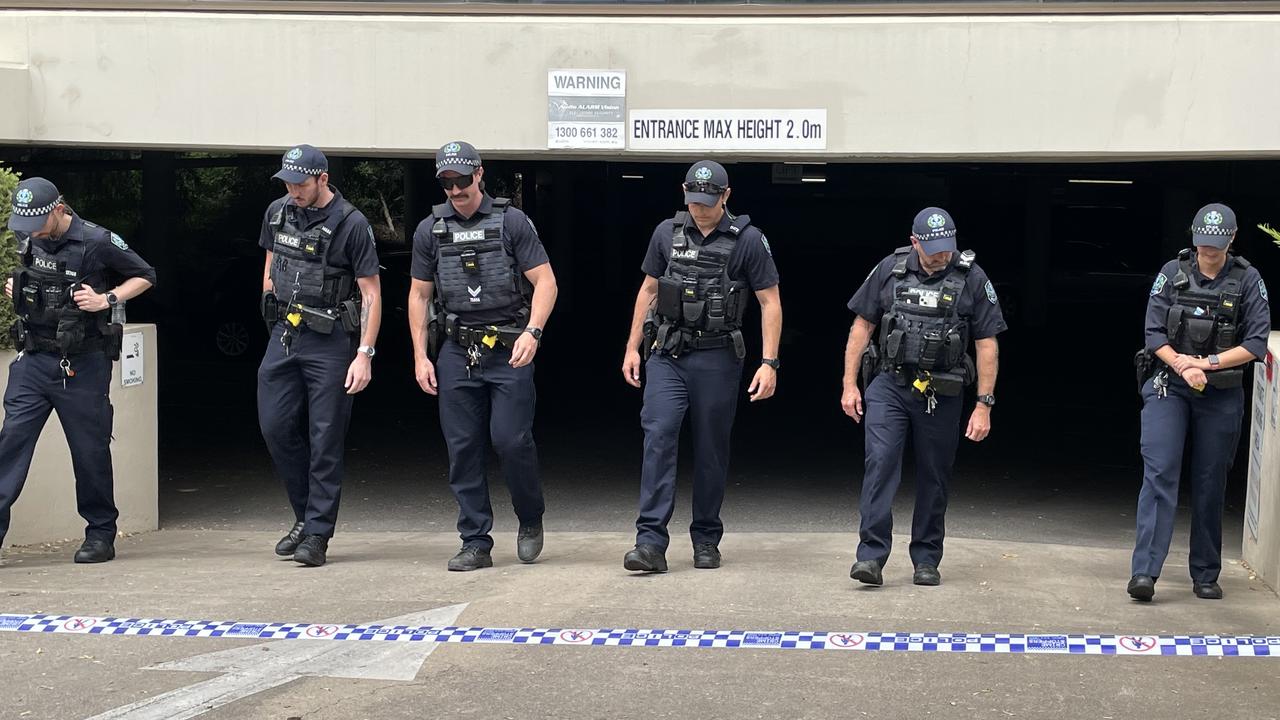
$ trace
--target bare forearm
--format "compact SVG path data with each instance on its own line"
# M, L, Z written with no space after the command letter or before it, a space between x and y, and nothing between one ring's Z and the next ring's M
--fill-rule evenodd
M427 309L430 299L429 295L424 296L414 293L408 298L408 319L415 360L421 360L427 358L426 345L428 314Z
M875 326L858 316L851 328L846 345L843 382L846 388L856 385L859 373L862 355L869 341Z
M989 338L978 341L977 345L978 395L990 395L994 393L998 371L998 344L994 338Z
M362 301L360 319L360 330L361 344L370 347L375 346L380 329L381 313L381 302L380 293L371 293L366 291L361 294Z
M558 287L553 277L541 281L535 286L531 304L529 325L538 328L544 328L554 307L558 294Z
M126 301L136 297L152 287L152 283L148 279L137 277L127 279L112 291L120 301Z
M762 352L763 357L777 359L778 355L782 324L782 310L780 302L773 302L762 307L761 314Z

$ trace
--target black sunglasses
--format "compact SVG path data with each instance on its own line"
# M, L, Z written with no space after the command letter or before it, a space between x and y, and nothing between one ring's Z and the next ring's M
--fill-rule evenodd
M447 191L453 188L465 189L471 186L474 181L474 175L469 174L459 176L454 178L444 177L439 178L439 182L442 188Z
M716 195L720 195L724 193L727 188L705 181L690 181L683 184L683 189L688 192L706 193Z

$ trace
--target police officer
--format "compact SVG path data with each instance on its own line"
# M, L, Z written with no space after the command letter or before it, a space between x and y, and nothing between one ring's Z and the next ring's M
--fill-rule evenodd
M56 186L44 178L34 177L21 181L14 192L8 225L18 238L19 266L5 284L5 294L13 299L18 320L10 330L19 356L11 363L4 401L4 422L0 434L0 545L9 527L11 508L25 483L38 438L52 410L57 411L71 453L79 514L86 520L85 540L73 557L76 563L99 563L114 559L118 512L113 495L113 472L110 445L114 413L108 396L113 360L118 359L122 340L122 305L154 285L156 272L115 233L80 218L64 201Z
M892 501L900 483L902 458L907 437L911 436L916 453L916 498L909 552L915 568L913 582L918 585L939 585L948 489L958 440L964 389L975 381L975 366L967 351L970 341L976 346L977 401L964 435L976 443L988 436L998 367L996 335L1006 329L994 287L969 251L957 253L955 220L942 208L928 207L918 213L913 221L910 245L899 248L875 267L847 305L856 315L846 347L841 407L857 423L864 418L864 398L859 388L860 375L865 381L865 469L860 502L860 541L850 577L866 584L880 585L892 542ZM870 342L879 327L878 343Z
M626 382L640 388L642 353L647 354L641 422L645 434L636 546L624 555L624 567L631 571L666 572L667 526L673 512L679 435L686 413L691 417L694 448L693 520L690 527L695 568L719 568L723 524L719 516L727 482L731 430L736 410L745 352L741 326L750 291L758 298L762 313L763 358L747 390L752 402L769 398L775 392L782 319L778 274L766 237L745 215L735 216L726 210L730 192L728 173L719 163L703 160L690 166L682 187L686 207L654 229L641 270L646 274L637 296L622 371Z
M1171 542L1184 447L1190 434L1191 529L1189 563L1194 595L1203 599L1222 599L1223 593L1217 582L1221 567L1222 518L1226 478L1236 452L1244 406L1243 375L1245 365L1266 356L1270 319L1267 291L1259 272L1247 260L1228 251L1237 231L1236 214L1226 205L1213 203L1198 210L1191 229L1193 245L1163 266L1150 291L1145 324L1145 346L1138 359L1143 407L1141 414L1141 452L1145 468L1138 501L1136 540L1127 592L1138 601L1151 601Z
M326 563L328 544L334 533L344 470L344 443L354 396L368 386L381 316L379 266L372 228L366 218L329 183L327 157L311 145L300 145L285 152L280 170L273 177L284 182L288 194L269 204L260 233L260 246L266 250L261 310L272 334L258 372L258 411L261 430L294 512L295 524L276 546L275 553L310 567Z
M449 457L449 483L459 505L458 527L463 547L447 564L450 571L467 571L491 567L493 515L485 472L486 455L490 446L497 452L518 520L517 557L531 564L542 552L544 504L532 427L535 409L534 358L557 295L556 278L532 220L506 200L486 194L481 157L471 144L457 141L444 144L436 154L436 175L447 197L417 228L414 239L408 318L414 343L416 381L425 393L439 395L439 412Z

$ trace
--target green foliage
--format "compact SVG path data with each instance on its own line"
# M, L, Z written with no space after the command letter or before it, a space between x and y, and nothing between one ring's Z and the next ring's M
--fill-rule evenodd
M1269 236L1270 236L1277 246L1280 246L1280 231L1271 227L1267 224L1263 223L1256 226Z
M15 236L8 228L7 224L12 204L11 199L19 180L19 174L0 164L0 278L9 278L18 261ZM0 349L13 349L8 330L16 319L11 302L6 298L0 298Z

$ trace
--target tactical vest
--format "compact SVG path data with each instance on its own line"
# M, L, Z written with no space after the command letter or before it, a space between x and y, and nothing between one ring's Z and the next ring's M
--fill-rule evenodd
M109 319L109 312L86 312L79 309L70 296L82 284L86 240L68 239L54 252L46 251L26 236L21 236L18 243L19 265L14 274L14 307L25 331L25 339L20 349L71 354L104 349L102 333ZM84 227L87 234L101 233L105 242L110 242L110 231L86 222ZM103 280L88 285L97 293L106 290Z
M338 227L356 208L342 198L338 206L332 209L324 222L308 230L301 229L299 225L298 208L286 201L268 223L274 229L273 258L270 273L275 295L283 302L294 303L318 309L332 309L352 297L355 289L354 272L344 269L330 269L328 261L328 252Z
M723 338L739 331L745 310L748 284L730 279L728 272L729 259L741 234L750 224L749 216L730 216L729 233L713 233L714 239L700 246L689 242L687 230L692 221L687 211L680 211L674 217L671 254L664 275L658 279L658 290L655 306L655 320L665 340L675 329L683 332L691 347L724 345Z
M433 206L433 212L437 218L431 230L438 243L435 292L445 311L451 313L482 312L508 309L513 322L528 314L531 303L531 285L519 270L513 253L508 250L505 240L504 222L509 200L495 197L492 210L470 226L464 226L455 215L441 216L449 212L448 204Z
M1191 248L1179 252L1179 270L1171 282L1174 289L1173 301L1166 317L1166 334L1173 349L1182 354L1202 356L1220 353L1238 345L1238 317L1245 275L1251 264L1242 257L1231 255L1234 261L1220 289L1210 289L1200 284L1191 262L1194 252ZM1208 373L1216 387L1234 387L1242 380L1243 368L1232 368Z
M944 372L960 368L966 356L967 344L967 323L957 314L967 276L977 256L969 249L961 253L956 266L940 283L931 286L921 274L908 272L907 260L914 247L907 246L895 250L893 304L880 323L880 350L882 366L886 371L895 371L904 365L928 372Z

